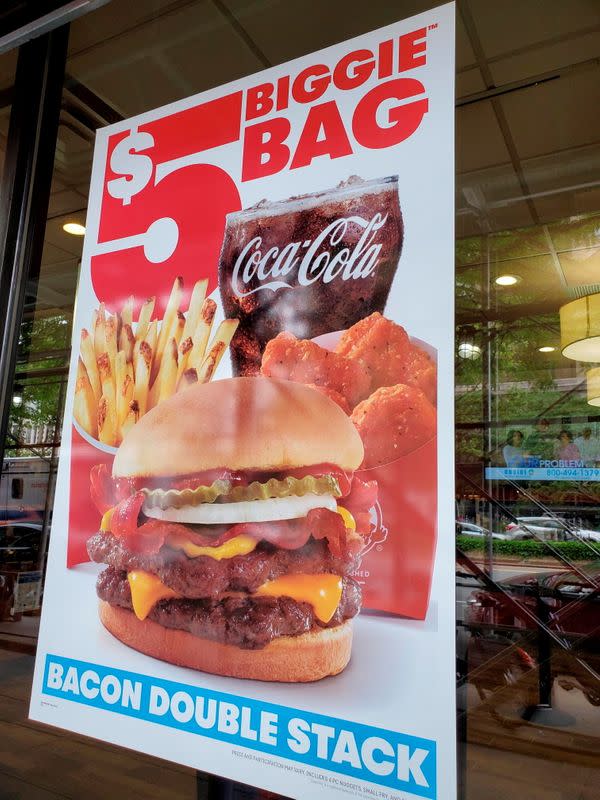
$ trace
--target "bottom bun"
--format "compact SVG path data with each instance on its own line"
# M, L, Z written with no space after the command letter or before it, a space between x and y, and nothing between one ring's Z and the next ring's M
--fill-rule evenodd
M100 619L107 630L123 643L145 654L177 665L224 676L267 681L292 682L309 682L340 673L350 661L352 641L352 629L350 620L336 627L292 637L279 637L262 649L250 650L198 637L184 631L166 628L149 619L141 621L131 611L100 601L99 611Z

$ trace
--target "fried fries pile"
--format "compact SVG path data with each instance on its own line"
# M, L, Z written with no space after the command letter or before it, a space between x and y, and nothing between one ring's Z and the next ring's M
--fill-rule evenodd
M191 385L210 381L231 341L238 324L238 319L224 319L210 340L217 303L206 297L207 281L202 279L194 285L187 313L180 311L183 294L183 279L179 276L174 282L162 321L152 320L156 298L151 297L143 304L135 324L133 320L134 297L130 297L121 311L114 315L107 314L103 303L94 313L90 329L82 329L74 401L74 416L78 423L89 435L107 445L118 446L127 432L143 415L175 393Z

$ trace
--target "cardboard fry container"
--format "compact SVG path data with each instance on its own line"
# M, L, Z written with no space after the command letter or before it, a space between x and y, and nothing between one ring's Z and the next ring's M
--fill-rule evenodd
M356 475L364 480L376 480L379 488L378 504L372 511L372 527L360 568L354 576L363 589L363 609L387 612L417 619L424 619L427 612L435 557L437 529L437 438L435 437L416 450L396 460L378 467L358 471Z

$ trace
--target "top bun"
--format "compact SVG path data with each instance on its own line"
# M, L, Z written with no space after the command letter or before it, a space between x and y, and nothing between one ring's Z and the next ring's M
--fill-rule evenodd
M318 391L299 383L262 377L240 377L199 384L179 392L150 411L127 433L114 459L113 472L114 477L179 476L215 469L276 471L325 463L333 464L346 471L355 471L363 460L363 445L355 426L336 403Z

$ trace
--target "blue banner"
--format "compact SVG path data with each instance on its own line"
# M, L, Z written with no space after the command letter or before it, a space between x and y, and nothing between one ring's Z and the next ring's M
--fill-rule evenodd
M136 718L331 771L433 800L437 797L436 786L436 742L344 720L180 683L48 654L45 662L43 688L45 694L111 712Z
M533 481L600 481L600 469L593 467L541 467L522 466L518 467L488 467L485 471L485 477L492 480Z

